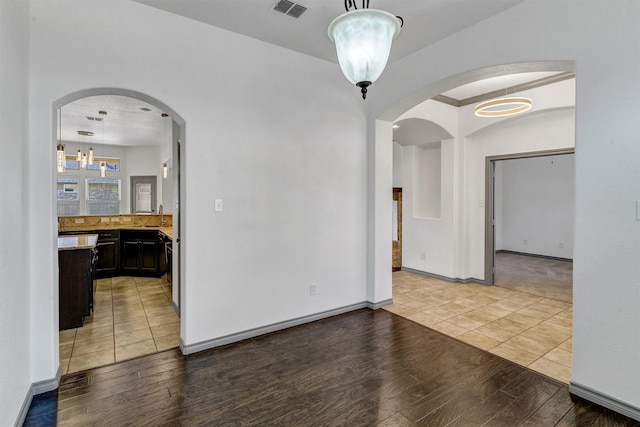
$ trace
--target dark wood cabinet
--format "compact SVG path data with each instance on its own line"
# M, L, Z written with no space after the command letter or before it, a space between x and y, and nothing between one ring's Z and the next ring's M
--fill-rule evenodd
M58 255L59 269L59 329L61 330L79 327L83 325L84 317L92 315L95 287L95 274L96 252L95 248L86 248L84 249L60 250Z
M129 275L155 276L159 277L162 273L160 267L160 244L157 231L153 230L146 231L138 230L121 230L120 234L121 248L121 264L120 269L122 274Z
M97 231L99 236L97 244L97 255L98 257L96 269L96 274L98 278L104 278L116 276L120 274L120 253L119 230Z

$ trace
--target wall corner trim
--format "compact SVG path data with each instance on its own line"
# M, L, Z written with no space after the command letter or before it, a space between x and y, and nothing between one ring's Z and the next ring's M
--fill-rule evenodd
M240 332L192 344L185 344L181 339L180 348L182 353L186 355L213 348L233 343L265 334L315 321L364 308L379 308L387 304L387 301L376 303L365 301L333 309L272 324L247 330Z
M377 302L376 303L367 301L366 303L366 307L370 309L375 310L394 304L392 299L388 299L383 301Z
M58 388L62 374L61 367L59 365L54 378L49 379L36 382L31 384L22 405L15 423L15 427L21 427L24 423L34 396L40 394L54 390Z
M592 389L586 386L571 381L569 387L569 392L574 395L578 396L592 402L631 418L640 422L640 408L634 406L620 401L612 397Z

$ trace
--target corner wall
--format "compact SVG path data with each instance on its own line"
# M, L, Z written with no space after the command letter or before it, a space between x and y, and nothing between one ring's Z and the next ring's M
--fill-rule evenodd
M4 348L0 353L0 385L0 425L7 426L15 424L28 397L32 381L31 356L31 294L29 252L29 211L28 188L29 175L28 150L28 102L29 4L23 1L1 1L0 6L0 62L2 69L0 76L0 114L1 144L5 160L0 170L0 180L3 184L3 201L0 205L0 240L3 244L0 250L0 273L2 284L0 299L0 340Z

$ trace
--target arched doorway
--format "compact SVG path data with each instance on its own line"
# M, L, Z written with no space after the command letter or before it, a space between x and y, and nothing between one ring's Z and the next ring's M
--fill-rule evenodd
M455 191L442 202L450 207L450 211L437 225L450 227L442 233L434 233L431 222L433 215L417 215L422 233L420 244L408 248L414 258L408 268L428 273L437 280L445 279L437 283L422 282L419 290L409 276L398 297L399 307L391 310L422 324L504 357L514 353L515 362L553 376L543 370L557 362L569 367L569 372L562 371L557 378L567 382L570 376L571 310L569 303L542 301L543 298L515 296L511 307L491 306L492 302L511 297L509 292L495 291L491 297L479 296L478 300L471 298L471 292L484 287L473 287L452 283L452 289L445 289L445 282L484 282L484 214L489 198L485 197L484 158L493 154L521 150L548 150L555 147L548 141L539 145L541 138L530 132L527 138L513 138L517 129L524 128L525 124L510 121L507 127L511 133L506 132L489 145L481 144L477 135L479 129L492 127L497 124L474 120L472 110L460 113L469 116L469 123L455 123L453 147L448 154L446 163L449 167L446 177ZM378 121L376 129L375 165L384 163L383 147L388 136L385 128L411 117L440 118L444 124L448 115L440 114L443 109L427 105L428 100L414 104L413 116L400 110L392 123ZM561 148L572 147L575 142L573 134L575 117L572 107L566 115L558 113L565 105L559 104L552 107L546 105L530 117L546 109L554 118L549 127L559 126L561 137L569 136L570 143ZM556 335L548 341L535 333L546 328L553 329ZM428 241L440 252L434 252L433 260L425 259L429 248ZM405 175L416 179L415 162L407 164L411 172ZM436 308L430 313L415 301L423 301ZM432 86L443 93L453 87L441 86L441 81ZM460 106L453 105L452 116L457 117ZM543 115L536 117L536 128L543 129L540 125ZM409 230L404 228L405 242ZM549 141L552 133L545 133ZM378 187L375 194L383 194ZM559 68L558 72L572 71ZM375 223L384 225L384 219ZM378 176L373 182L381 182ZM403 151L403 166L406 157ZM416 217L415 207L412 214Z
M68 234L98 233L97 260L93 265L94 298L90 298L90 305L93 309L85 319L96 316L96 320L77 328L70 328L60 333L60 359L63 373L104 365L181 345L181 328L179 318L184 311L184 274L181 268L183 256L180 243L182 235L181 208L184 204L184 161L185 122L179 114L162 102L143 93L120 88L95 88L72 93L53 102L57 141L65 145L65 162L71 169L57 174L58 231ZM139 196L145 214L137 214L133 205L136 177L153 178L153 187L141 189ZM108 302L96 294L107 281L113 288L112 297ZM76 149L86 158L91 152L100 166L76 159ZM71 352L79 357L85 354L97 356L74 364L69 362ZM77 201L75 205L59 201L62 187L63 199L66 192ZM110 324L106 315L98 321L97 309L102 302L101 314L112 310ZM113 357L109 356L109 337L113 338ZM82 341L83 349L77 346L81 335L88 340ZM72 335L73 343L69 350L69 339ZM62 299L53 303L62 305Z

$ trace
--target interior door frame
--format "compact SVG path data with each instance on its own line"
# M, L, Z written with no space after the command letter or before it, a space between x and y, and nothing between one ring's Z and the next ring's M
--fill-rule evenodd
M485 157L485 249L484 258L485 262L484 275L484 285L493 285L495 281L495 161L542 157L575 153L575 147L570 148L558 149L506 154Z

